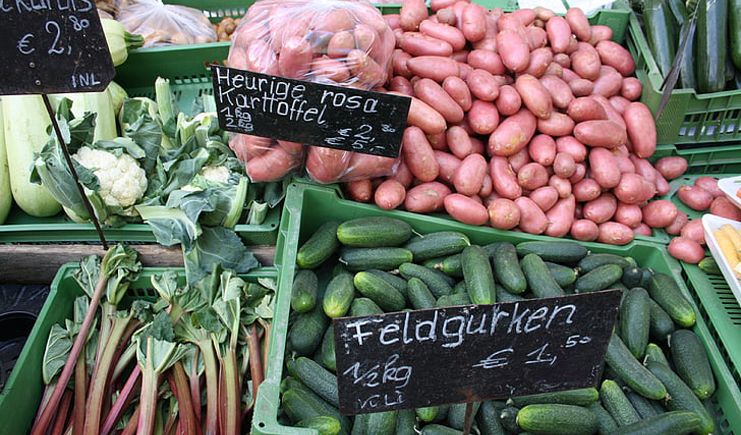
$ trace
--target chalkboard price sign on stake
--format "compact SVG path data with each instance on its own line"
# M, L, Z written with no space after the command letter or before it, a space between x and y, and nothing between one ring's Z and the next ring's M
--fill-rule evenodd
M350 415L495 399L596 386L603 369L604 356L613 328L622 293L620 289L599 292L489 305L472 305L391 313L362 317L333 318L340 410L343 415Z
M394 158L398 156L411 100L407 97L330 85L316 83L213 65L211 69L220 127L228 131L306 144Z
M94 0L19 1L0 1L0 53L3 60L0 64L0 94L32 94L95 91L103 91L114 77L115 71Z

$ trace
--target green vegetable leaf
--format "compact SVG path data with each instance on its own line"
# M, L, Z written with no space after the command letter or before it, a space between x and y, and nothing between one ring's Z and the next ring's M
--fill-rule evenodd
M161 298L165 299L166 301L171 302L174 298L178 288L178 274L175 270L167 268L169 269L164 270L162 274L153 274L151 277L150 282Z
M89 255L80 260L79 267L72 270L72 276L86 294L90 297L92 297L99 276L101 259L95 255Z
M45 384L49 385L59 372L60 373L65 364L74 341L70 338L69 331L57 324L53 324L48 337L43 359L42 364L42 377Z
M192 284L197 283L208 276L215 264L220 264L225 268L231 269L238 273L246 273L255 268L259 267L260 263L244 244L239 236L232 230L221 227L209 227L203 226L203 231L190 252L186 251L184 246L184 261L187 282Z
M158 243L163 245L170 246L178 244L182 245L184 252L190 252L195 246L195 242L201 235L203 231L200 225L191 219L181 209L163 206L136 206L135 209L146 223L151 227Z

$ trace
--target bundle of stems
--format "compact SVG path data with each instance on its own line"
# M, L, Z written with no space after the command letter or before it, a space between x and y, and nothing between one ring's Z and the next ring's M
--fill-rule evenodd
M247 432L257 389L264 376L263 356L267 346L275 287L275 279L260 279L258 283L247 282L235 273L216 265L209 277L194 285L182 284L182 276L170 268L151 276L151 295L124 297L143 271L134 250L125 245L115 245L102 260L94 255L83 259L73 275L85 294L75 299L73 315L63 325L55 325L50 332L42 366L42 376L46 387L32 431L33 435L153 434L174 435L236 435Z

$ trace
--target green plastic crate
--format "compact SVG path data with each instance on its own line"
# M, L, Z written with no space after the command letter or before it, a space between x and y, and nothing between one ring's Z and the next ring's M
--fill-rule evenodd
M741 138L741 90L737 90L703 94L699 94L692 89L674 89L661 116L656 122L658 144L675 144L678 148L711 145L718 142L737 141ZM643 84L643 92L640 100L649 107L655 116L661 100L663 78L651 53L645 36L636 16L631 14L627 39L627 45L636 63L636 75Z
M736 174L741 173L741 143L733 143L717 144L710 146L706 146L690 149L686 148L680 149L673 145L666 145L658 146L655 152L651 158L653 162L660 158L670 156L680 156L686 159L688 163L687 175L711 175L724 176L727 174Z
M385 211L373 206L341 199L336 190L302 183L293 183L289 189L282 218L276 255L276 263L280 270L278 291L269 354L269 363L265 380L260 386L254 411L252 435L289 435L310 434L314 432L303 429L281 425L278 421L280 384L283 374L283 362L285 355L293 276L296 270L295 260L298 247L324 222L331 219L347 220L367 216L389 216L398 218L410 223L417 232L422 233L445 230L461 231L468 235L473 243L484 244L496 241L509 241L515 243L531 240L551 240L546 237L467 225L449 220L401 211ZM717 346L704 319L699 318L694 330L703 340L719 385L712 407L719 420L717 433L722 435L741 434L741 392L729 369L728 362ZM625 246L614 246L595 243L583 243L590 251L609 253L633 257L642 265L673 276L684 293L690 298L690 294L682 278L682 266L668 255L666 249L657 245L640 241L634 241Z
M41 364L48 334L53 324L62 324L65 318L71 317L74 299L84 293L72 276L72 271L78 268L78 263L69 263L61 266L51 285L51 289L46 301L16 363L4 389L0 394L0 420L2 424L1 433L11 435L25 434L30 431L44 388L41 376ZM129 306L134 299L156 300L156 294L150 283L150 277L155 274L161 274L166 268L144 268L138 279L134 282L121 302L121 306ZM279 272L274 268L261 268L240 276L248 282L257 282L257 278L276 278ZM179 272L182 285L185 281L183 268L173 268Z
M74 223L63 213L50 217L41 218L29 216L15 205L4 224L0 225L0 243L49 243L72 242L99 242L99 237L93 223ZM278 225L281 211L279 206L269 210L264 222L259 225L237 224L234 229L247 245L275 245L277 238ZM126 224L119 228L103 227L103 231L106 241L133 242L156 242L154 234L148 224Z

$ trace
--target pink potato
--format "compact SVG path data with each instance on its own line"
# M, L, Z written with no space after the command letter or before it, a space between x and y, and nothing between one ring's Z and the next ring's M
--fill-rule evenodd
M599 225L599 234L597 240L602 243L616 245L625 245L633 241L635 234L633 230L623 224L616 222L606 222Z
M721 197L716 197L713 201L710 207L710 213L714 215L720 216L725 218L737 221L741 221L741 208L736 207L727 197L723 196Z
M597 198L601 195L602 190L599 184L594 179L590 178L584 178L578 182L573 185L572 190L578 202L585 202L593 200Z
M523 195L522 188L518 183L517 178L506 157L499 156L492 156L489 165L489 173L492 179L495 192L502 197L513 200Z
M633 204L629 204L622 202L618 202L614 217L615 221L623 224L633 229L637 227L643 221L643 214L641 208L637 205Z
M599 228L597 224L590 220L586 219L579 219L573 221L570 231L571 236L575 239L581 241L591 242L597 240L599 233Z
M473 69L482 69L487 71L493 75L501 75L505 74L506 70L500 56L496 52L483 49L473 49L468 55L466 61Z
M577 123L574 129L574 137L581 142L594 147L617 148L626 144L628 140L627 130L619 124L609 120L590 120Z
M515 30L509 29L505 29L499 31L496 37L496 45L502 60L507 69L514 72L521 72L527 69L530 61L530 48L525 38Z
M653 228L664 228L672 224L676 218L678 211L677 206L667 200L657 200L648 203L643 209L644 221L646 224Z
M443 201L446 212L452 217L460 222L471 225L483 225L489 221L489 216L487 208L481 203L470 197L457 193L453 193L446 196Z
M707 210L713 202L713 195L703 188L693 185L682 185L677 191L677 195L682 202L693 210L702 211Z
M567 82L572 91L573 95L576 97L582 97L591 95L594 89L594 85L592 81L586 79L578 78Z
M604 193L599 197L583 205L583 213L584 217L593 221L598 224L599 224L609 221L614 215L617 209L617 201L614 195L608 193Z
M517 77L515 83L515 87L521 98L525 106L538 118L548 118L553 111L553 103L548 89L535 77L529 74L524 74Z
M655 172L656 174L655 183L657 194L661 196L664 196L670 193L671 187L668 181L656 170Z
M627 99L627 100L634 101L639 99L642 93L642 83L635 77L625 77L623 80L621 90L621 96Z
M672 239L669 243L667 250L672 257L685 262L695 264L700 262L705 256L705 250L697 241L680 236Z
M471 141L471 138L466 130L462 126L456 125L452 125L448 127L445 137L446 137L445 141L450 152L458 158L463 159L467 156L473 153L473 145Z
M528 196L534 202L546 213L550 208L554 206L559 199L559 193L554 187L550 186L543 186L531 192Z
M665 230L668 234L673 235L680 235L682 228L688 223L689 219L688 215L684 211L679 210L675 219L673 223L666 227Z
M574 100L574 96L569 85L560 78L554 75L546 75L539 79L542 85L546 88L550 95L554 106L560 109L564 109L568 108L570 103Z
M706 244L705 243L705 236L703 224L701 219L694 219L686 223L682 228L680 232L681 236L695 241L702 245Z
M527 148L523 148L523 149L512 155L507 157L512 170L518 173L522 167L531 162L531 160L528 151L527 153Z
M572 31L566 19L560 16L556 16L546 21L546 30L551 48L553 49L554 53L563 53L568 50L572 36Z
M402 140L402 153L405 163L416 178L424 182L429 182L435 180L439 174L439 165L435 157L434 151L429 143L422 129L414 126L410 126L405 129Z
M564 136L556 139L556 149L558 153L564 152L571 155L576 163L580 163L585 161L587 157L588 151L585 145L572 136Z
M631 102L625 109L623 116L626 124L628 136L633 146L633 150L639 157L646 158L650 157L655 152L657 137L656 126L653 115L648 107L644 104L640 102Z
M405 209L411 212L420 213L428 213L437 211L443 208L443 204L444 198L452 193L450 189L444 184L437 182L429 182L420 184L411 188L407 193L404 202Z
M520 221L519 228L523 231L530 234L542 234L546 229L548 225L548 220L545 214L536 203L527 197L519 197L514 201L520 211Z
M443 80L442 85L443 88L464 111L470 111L472 104L472 98L469 87L465 81L457 76L448 76Z
M608 98L610 104L616 111L622 115L627 107L631 102L631 101L619 95L615 95Z
M632 173L625 173L621 175L620 181L614 189L615 196L622 202L629 204L638 204L650 200L655 194L656 190L655 185L638 174Z
M554 174L549 178L548 185L555 188L559 194L559 198L566 198L572 194L572 186L571 182L567 179L558 176Z
M553 51L548 47L541 47L533 50L530 54L530 60L527 69L522 73L531 75L539 78L545 75L553 61Z
M500 86L497 77L485 70L481 69L473 69L467 76L466 81L473 96L481 100L488 101L492 101L496 100L499 94Z
M508 156L514 154L524 148L528 143L534 134L537 123L536 118L528 109L522 108L515 114L504 119L490 136L488 140L488 152L490 156Z
M546 168L538 163L534 162L529 162L517 171L518 184L524 189L530 190L534 190L547 184L549 177Z
M694 184L695 185L703 188L712 194L714 198L721 197L725 195L723 191L718 187L718 179L708 176L702 176L695 179Z
M650 237L653 235L653 231L650 226L648 226L645 222L641 222L637 227L633 229L635 235Z
M576 201L573 195L569 195L568 197L559 199L557 203L546 212L546 216L548 220L548 225L544 233L548 236L560 238L568 235L573 223L576 204Z
M387 210L391 210L396 208L403 204L406 194L406 187L401 183L393 179L387 179L377 187L374 193L374 202L381 208Z
M453 178L457 169L461 162L461 159L450 153L438 150L434 151L435 159L437 160L439 169L437 180L452 186L453 182Z
M618 43L610 40L601 40L595 47L603 63L616 69L622 76L627 77L632 75L635 71L635 63L632 56L629 51Z
M487 163L484 157L480 154L470 154L462 160L453 177L453 184L457 192L469 196L477 195L482 188L484 183L484 178L488 177L487 172Z
M538 134L533 137L527 148L531 159L536 162L544 166L549 166L553 164L556 156L556 143L552 136L544 134Z
M575 123L567 114L555 111L547 118L537 118L537 131L541 133L557 137L571 135L573 132Z
M366 203L370 202L373 197L373 187L371 179L363 179L361 180L352 181L344 183L344 188L347 193L351 199L357 202Z
M388 179L392 179L397 181L403 185L407 189L411 186L414 180L414 176L403 161L400 161L395 174L389 176Z
M585 178L587 170L586 167L587 166L583 163L576 163L575 166L575 170L571 177L569 177L568 181L573 184L575 184Z
M618 186L622 175L615 156L608 150L604 148L592 148L589 154L589 165L591 169L592 177L599 183L601 187L609 189Z
M496 105L497 109L502 116L508 116L513 115L520 110L522 103L520 95L514 87L510 85L505 85L500 87L500 91L499 96L496 100Z
M492 227L502 230L510 230L519 225L521 215L520 210L517 206L514 201L504 198L497 198L489 203L487 208L489 216L489 221Z
M568 178L572 176L576 169L576 163L574 159L570 154L566 153L557 153L553 163L553 167L554 173L560 177L564 178Z
M495 131L498 126L500 121L499 112L496 106L493 102L474 99L466 116L467 122L470 127L476 134L487 135Z
M602 105L593 98L587 96L576 98L571 101L567 109L568 114L576 123L590 120L607 120L607 114Z

